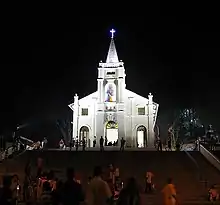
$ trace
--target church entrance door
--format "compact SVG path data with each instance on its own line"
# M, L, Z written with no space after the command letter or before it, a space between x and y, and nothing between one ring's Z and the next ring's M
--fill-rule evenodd
M139 126L137 129L137 146L140 147L144 147L146 146L147 136L147 131L145 126Z
M84 137L85 137L87 147L88 145L89 147L89 128L86 126L82 126L80 129L80 133L79 140L81 143Z
M108 142L108 143L112 143L112 145L115 141L116 143L118 139L118 125L117 123L113 121L109 121L106 125L106 135Z

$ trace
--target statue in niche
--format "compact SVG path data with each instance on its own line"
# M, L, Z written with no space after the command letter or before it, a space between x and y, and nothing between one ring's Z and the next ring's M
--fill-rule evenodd
M115 88L114 84L111 83L106 85L107 86L106 93L106 100L104 101L109 102L114 102L115 100L115 91L114 86Z

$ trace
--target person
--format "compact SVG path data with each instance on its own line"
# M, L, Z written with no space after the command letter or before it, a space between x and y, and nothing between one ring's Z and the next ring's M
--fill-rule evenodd
M60 149L64 149L65 148L65 144L63 139L62 138L59 142L59 147Z
M52 191L55 191L56 189L56 183L54 171L51 170L48 174L48 181L50 185Z
M102 169L100 166L96 166L94 169L94 177L91 181L89 185L87 195L87 199L86 201L88 205L106 205L112 202L112 194L110 189L107 183L102 178Z
M126 142L122 136L121 142L120 151L124 151L125 146L125 142Z
M154 176L154 174L152 172L148 171L146 173L146 180L145 193L152 192L152 179Z
M219 198L219 194L217 190L215 185L214 185L210 188L209 193L209 195L208 193L209 199L208 197L209 201L214 202L212 201L217 201Z
M174 185L172 181L172 178L168 178L167 182L167 186L166 184L162 191L163 195L163 199L164 205L173 205L177 204L176 190Z
M87 138L83 137L82 144L82 150L85 151L86 143L86 139Z
M140 205L140 196L138 188L138 186L134 177L130 177L132 178L129 178L126 186L122 189L120 193L117 201L117 205Z
M82 202L84 201L84 195L83 193L81 184L77 183L75 179L75 173L74 168L68 168L66 172L67 180L64 184L63 187L63 195L61 200L63 205L78 205Z
M77 135L75 143L76 151L78 151L79 145L79 140Z
M15 201L20 199L21 189L20 183L19 180L18 175L13 175L12 177L11 184L10 188L12 192L12 196L14 200Z
M157 140L157 149L158 151L162 151L162 143L160 137L158 137Z
M93 143L93 147L97 146L96 145L96 136L94 136Z
M43 184L48 181L47 177L47 173L45 172L43 173L42 173L41 177L39 177L37 185L37 199L39 199L40 198L43 191Z
M39 200L40 202L40 204L45 205L50 205L52 202L52 193L50 184L47 180L46 182L44 182L43 186L43 190Z
M105 138L105 146L108 146L108 140L106 135Z
M69 149L71 152L73 145L73 138L71 138L69 142Z
M101 136L100 141L100 151L104 151L104 145L103 147L104 141L103 136Z
M45 136L42 142L42 148L45 149L47 148L47 145L48 141L46 137Z

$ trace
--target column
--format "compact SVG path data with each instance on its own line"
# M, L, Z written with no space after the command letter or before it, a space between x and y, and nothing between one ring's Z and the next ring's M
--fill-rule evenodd
M124 79L119 80L121 81L120 84L120 102L123 103L124 103L124 87L125 89L124 83Z
M93 113L94 111L93 116L94 121L93 130L93 139L95 135L96 137L96 100L98 99L94 98L94 103L93 101L94 105L93 103L94 107Z
M101 100L102 96L101 98L102 94L102 88L103 84L102 86L103 79L99 79L97 80L98 82L98 102L101 103L101 101L102 99Z
M117 79L117 87L116 91L117 89L116 98L117 103L120 103L120 93L121 95L120 86L120 79Z
M75 94L74 99L74 104L73 119L73 138L74 138L79 135L78 131L79 127L78 129L79 119L78 121L79 115L79 105L78 98L77 94Z
M150 93L148 96L148 101L149 99L148 104L148 140L147 144L148 142L148 147L153 148L154 146L155 135L154 134L153 119L153 95Z
M104 81L102 78L100 85L100 97L101 101L99 102L103 103L104 101Z

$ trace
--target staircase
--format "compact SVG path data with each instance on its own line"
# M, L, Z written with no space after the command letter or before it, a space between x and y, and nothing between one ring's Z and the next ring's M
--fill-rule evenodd
M32 164L35 166L38 156L42 154L44 161L45 168L49 170L51 169L55 170L58 178L65 178L65 168L72 165L81 175L82 184L85 186L89 175L92 176L93 169L95 165L100 165L107 168L107 166L111 163L120 168L120 174L124 182L129 176L135 176L142 191L144 190L145 176L145 171L152 171L155 175L154 182L156 186L156 193L147 195L142 194L141 197L144 204L161 204L162 197L161 195L161 191L165 184L168 177L172 177L177 189L179 200L181 204L206 204L207 189L205 185L204 181L208 181L208 186L219 181L218 178L219 174L217 170L209 164L203 156L198 152L188 152L196 161L199 167L199 170L203 171L199 178L198 170L195 165L185 152L171 152L143 151L126 151L122 152L116 151L107 151L103 152L93 151L78 152L47 150L49 151L27 151L18 158L5 161L4 164L0 165L0 172L15 173L19 174L22 179L23 177L24 168L28 159L32 159Z

